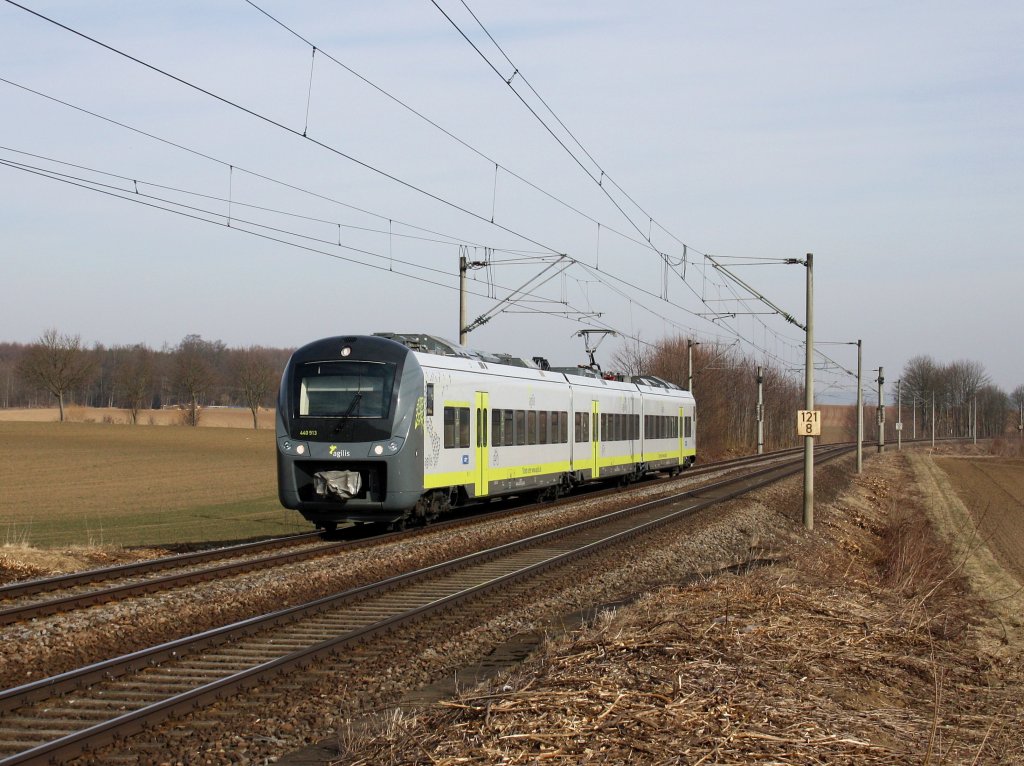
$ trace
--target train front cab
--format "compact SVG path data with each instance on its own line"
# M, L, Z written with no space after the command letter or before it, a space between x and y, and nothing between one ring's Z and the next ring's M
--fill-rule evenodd
M417 403L421 401L422 371L408 348L388 339L364 336L328 338L298 349L290 360L282 377L277 416L277 454L279 499L285 507L299 510L303 516L318 526L330 529L341 521L391 521L402 517L418 500L422 492L422 424L417 424Z

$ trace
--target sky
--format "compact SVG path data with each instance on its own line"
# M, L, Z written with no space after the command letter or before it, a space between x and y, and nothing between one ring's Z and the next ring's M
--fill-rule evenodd
M863 340L865 381L882 365L889 386L912 357L978 361L1006 392L1023 383L1021 288L1024 281L1024 6L1018 2L661 2L440 0L352 3L216 0L171 2L0 0L0 341L33 342L49 327L103 345L173 346L190 333L235 346L294 347L325 336L377 332L422 332L458 339L459 255L483 265L468 271L467 296L470 347L573 365L587 361L580 329L614 330L598 345L597 360L608 368L615 351L680 335L729 347L800 375L805 333L806 253L814 253L814 322L820 399L852 397L857 339Z

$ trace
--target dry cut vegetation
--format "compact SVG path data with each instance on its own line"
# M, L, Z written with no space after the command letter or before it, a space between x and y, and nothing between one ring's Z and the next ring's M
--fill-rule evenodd
M992 626L989 613L971 591L959 559L933 529L904 457L891 455L875 459L853 489L819 511L818 529L773 566L709 578L692 585L665 587L616 612L607 612L592 626L548 643L541 656L511 673L412 715L395 715L377 732L347 737L347 753L336 764L635 763L668 764L987 764L1024 762L1024 665L1021 648Z

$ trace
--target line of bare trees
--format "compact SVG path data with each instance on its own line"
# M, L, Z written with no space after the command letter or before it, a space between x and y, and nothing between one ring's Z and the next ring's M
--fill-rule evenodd
M1024 385L1017 386L1009 395L992 383L983 366L979 362L962 360L944 364L938 363L928 355L913 357L905 366L902 375L902 398L904 410L903 422L915 419L920 433L931 433L933 405L936 434L940 436L969 437L976 433L979 438L1001 436L1008 431L1016 431L1021 407L1024 403Z
M0 343L0 408L51 406L56 402L63 422L66 405L125 408L135 424L141 410L178 406L184 408L189 425L198 425L202 406L246 406L252 413L254 429L258 425L258 409L274 404L279 377L291 350L257 347L230 349L222 341L208 341L197 335L187 335L179 344L154 350L143 344L107 347L100 344L87 348L78 335L63 334L50 328L33 344Z
M179 344L154 350L144 345L86 347L79 337L49 329L33 344L0 343L0 408L58 405L62 421L66 404L125 408L136 423L140 411L170 406L183 407L188 424L198 425L202 407L212 405L248 407L256 428L258 408L273 405L280 373L292 350L257 347L230 349L222 341L208 341L197 335L187 335ZM978 437L998 436L1016 430L1024 400L1024 384L1008 395L992 384L982 365L971 360L940 364L927 355L911 358L902 372L902 417L904 424L915 421L920 435L930 433L934 400L936 435L968 437L972 434L976 411ZM704 341L693 345L693 389L698 402L702 453L716 455L749 452L756 441L756 363L732 346ZM803 385L780 369L766 363L763 368L765 401L764 430L766 450L796 445L793 414L803 407ZM613 354L614 369L631 375L652 374L684 387L688 386L688 339L676 336L652 345L625 346ZM895 439L895 392L890 380L887 390L886 440ZM866 438L878 436L874 408L867 403L865 421Z
M757 362L741 353L735 346L705 341L698 342L682 337L672 337L652 345L634 344L621 348L612 356L615 369L630 375L653 375L685 388L688 384L689 343L693 342L693 393L698 403L700 453L717 457L732 454L749 454L756 444ZM795 380L779 368L770 364L762 364L764 400L764 441L766 450L796 446L795 412L804 406L803 382Z

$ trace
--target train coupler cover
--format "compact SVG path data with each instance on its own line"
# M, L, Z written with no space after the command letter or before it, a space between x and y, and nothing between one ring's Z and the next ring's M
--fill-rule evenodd
M322 498L330 498L346 500L355 497L360 491L362 482L360 474L355 471L337 470L317 472L314 476L314 488L317 495Z

